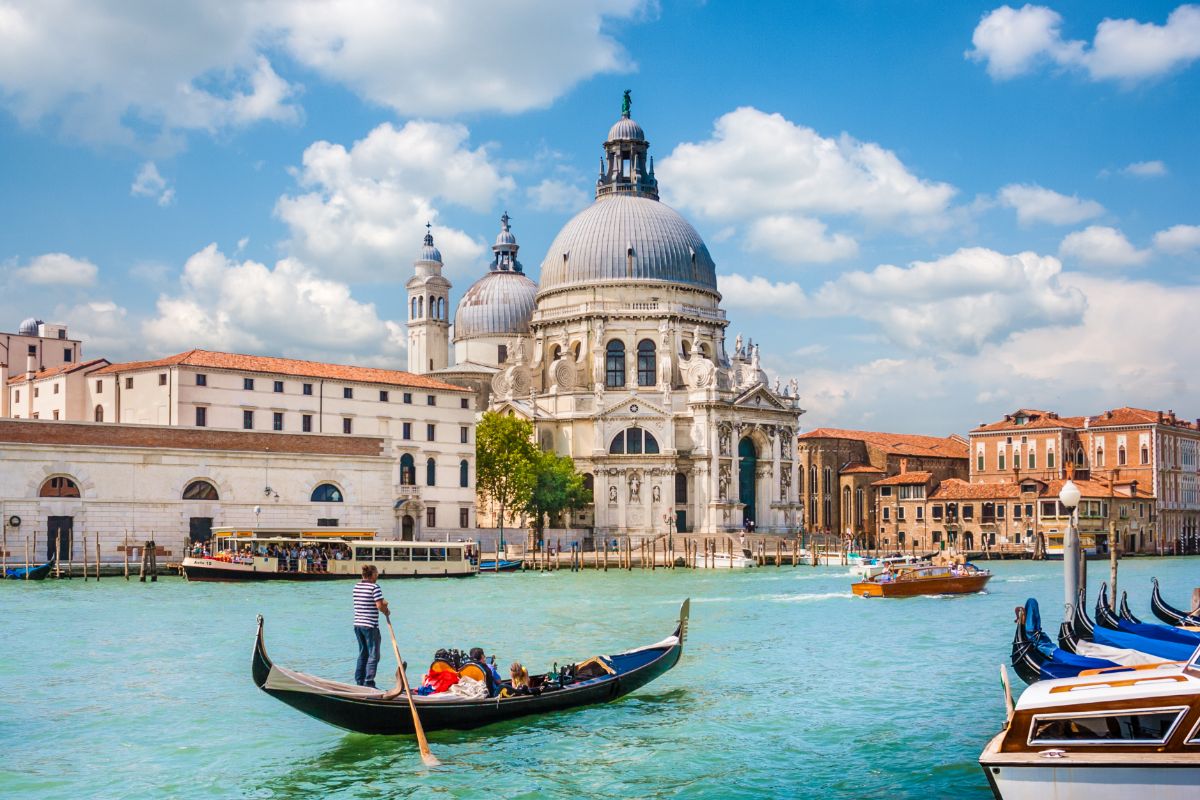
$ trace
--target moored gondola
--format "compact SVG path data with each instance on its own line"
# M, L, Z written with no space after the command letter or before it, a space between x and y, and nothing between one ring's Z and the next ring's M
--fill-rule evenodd
M568 670L565 679L559 675L531 676L545 687L540 694L471 699L439 695L417 696L413 698L425 731L449 729L466 730L505 720L612 701L631 693L670 670L680 659L687 632L690 602L684 600L674 633L658 643L602 657L611 673L572 680ZM278 666L267 656L263 634L263 618L259 616L252 662L253 679L261 690L306 714L334 726L358 733L386 735L413 734L413 718L408 712L408 700L402 695L386 700L380 690L323 679Z
M1127 592L1123 591L1121 595L1121 600L1119 608L1119 614L1120 618L1126 621L1137 624L1141 624L1141 620L1133 615L1129 607L1128 602Z
M34 580L38 581L43 580L48 577L54 566L54 561L53 559L40 565L29 567L6 568L4 576L6 579L19 580Z
M1107 586L1102 582L1098 596L1096 611L1096 620L1102 627L1151 639L1184 644L1194 648L1200 645L1200 632L1191 631L1171 626L1167 626L1151 623L1130 622L1113 614L1108 603Z
M1059 648L1041 628L1040 613L1036 599L1030 597L1023 608L1016 608L1016 628L1012 645L1011 660L1014 670L1027 684L1046 679L1076 676L1086 669L1109 669L1121 666L1118 662L1108 659L1081 655Z
M1157 618L1168 625L1179 626L1200 626L1200 613L1194 612L1184 612L1169 605L1162 598L1158 581L1156 577L1152 579L1153 587L1151 599L1151 605L1152 611Z
M1173 661L1187 660L1194 647L1186 644L1138 635L1122 630L1117 630L1094 624L1087 616L1081 595L1081 602L1075 605L1072 628L1078 642L1090 642L1114 648L1138 651L1161 659ZM1091 636L1084 636L1081 632L1091 627Z
M494 559L478 561L478 569L481 574L501 572L511 572L518 571L522 568L523 560L519 559L502 559L498 561Z

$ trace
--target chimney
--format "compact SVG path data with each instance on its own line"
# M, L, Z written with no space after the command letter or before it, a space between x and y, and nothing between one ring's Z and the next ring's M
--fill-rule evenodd
M1157 421L1160 425L1163 421L1163 413L1160 409L1157 413Z
M1168 417L1170 424L1174 425L1176 422L1176 416L1173 410L1169 409L1167 413L1168 413Z
M36 373L36 363L35 356L32 352L27 355L26 378L31 384Z
M908 459L906 457L902 457L899 462L900 466L900 473L902 474L907 472L908 463Z

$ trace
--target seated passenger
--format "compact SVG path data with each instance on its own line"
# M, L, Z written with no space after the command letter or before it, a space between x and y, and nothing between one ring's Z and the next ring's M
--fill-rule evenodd
M498 684L503 680L494 663L494 656L489 659L485 658L483 649L479 647L474 647L469 652L470 660L478 663L491 673L494 683Z

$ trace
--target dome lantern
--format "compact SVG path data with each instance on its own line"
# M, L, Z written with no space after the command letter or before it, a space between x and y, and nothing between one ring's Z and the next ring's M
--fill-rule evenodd
M649 144L640 125L630 117L631 91L625 89L621 117L610 129L604 145L606 154L601 164L601 171L597 182L596 197L615 194L627 194L659 200L657 182L647 158Z

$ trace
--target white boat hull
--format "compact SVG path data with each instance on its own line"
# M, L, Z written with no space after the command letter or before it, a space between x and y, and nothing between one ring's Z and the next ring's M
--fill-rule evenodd
M994 794L1001 800L1129 800L1139 798L1147 800L1193 800L1200 795L1200 764L1192 766L1107 765L1076 765L1068 762L1034 766L1000 766L986 767ZM1059 761L1070 762L1070 756Z
M696 556L694 564L698 568L739 569L756 567L755 561L751 558L740 556L736 556L732 557L732 566L730 556L725 554L709 555L707 562L703 554Z

